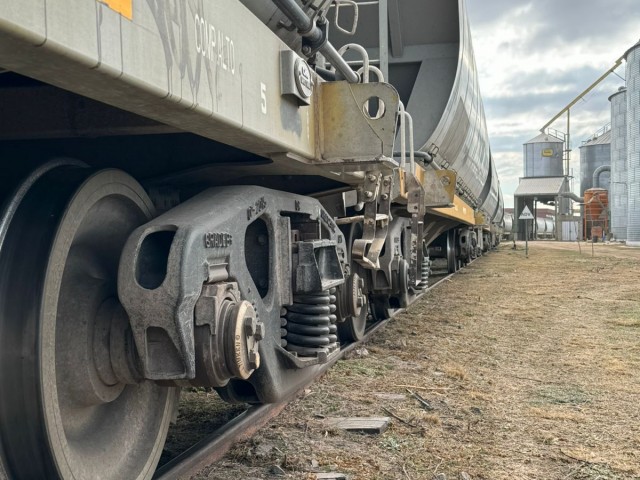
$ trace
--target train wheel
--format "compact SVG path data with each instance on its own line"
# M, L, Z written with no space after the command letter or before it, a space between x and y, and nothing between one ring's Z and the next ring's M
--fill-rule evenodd
M459 261L457 257L457 251L456 244L457 240L455 230L448 230L447 237L446 249L448 272L450 273L454 273L459 270L460 266Z
M363 337L365 332L368 314L368 291L367 272L356 262L352 260L351 249L354 240L362 236L362 224L356 223L350 225L343 229L348 247L348 255L351 260L350 268L351 270L351 275L341 287L339 291L338 310L339 316L345 320L338 322L338 328L339 338L344 341L358 341Z
M365 289L365 282L364 278L360 276L360 273L356 271L351 274L345 285L347 290L348 297L347 301L353 304L352 308L354 313L343 321L338 324L339 335L340 339L348 341L358 341L363 337L365 332L368 312L368 298Z
M399 281L399 298L400 306L405 308L412 304L416 300L418 296L413 287L410 287L410 280L409 271L410 267L409 262L402 258L399 263L398 279Z
M77 165L57 162L37 171L19 189L0 220L0 437L4 467L11 478L141 479L151 477L161 453L170 419L173 414L178 392L137 378L128 321L117 299L116 281L121 248L132 230L152 217L153 207L142 188L129 176L120 171L108 170L96 173Z
M389 296L383 295L375 295L370 299L371 313L375 322L380 321L388 319L392 317L395 311L395 309L390 306Z

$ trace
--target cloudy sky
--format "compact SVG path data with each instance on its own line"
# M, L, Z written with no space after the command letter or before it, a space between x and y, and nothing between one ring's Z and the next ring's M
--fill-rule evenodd
M513 193L523 172L522 144L537 135L541 127L603 73L610 68L623 53L640 39L640 0L466 0L493 156L499 171L507 208L513 206ZM610 107L608 97L624 84L624 63L612 74L571 109L571 132L572 142L571 167L575 176L574 191L579 189L579 145L610 120ZM552 127L566 132L566 116L562 116Z

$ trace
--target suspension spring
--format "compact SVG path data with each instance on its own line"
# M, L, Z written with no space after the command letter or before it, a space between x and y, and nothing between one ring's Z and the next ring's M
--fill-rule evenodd
M328 291L294 295L293 304L285 309L284 317L281 321L282 332L287 334L281 343L288 350L296 353L300 356L316 356L320 353L328 354L338 348L337 326L335 289Z
M427 255L423 255L422 263L421 268L421 277L420 288L423 289L427 288L428 284L428 278L431 272L431 260Z

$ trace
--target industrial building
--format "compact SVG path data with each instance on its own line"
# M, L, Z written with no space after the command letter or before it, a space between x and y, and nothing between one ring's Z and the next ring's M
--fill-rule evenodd
M542 128L540 134L523 144L524 164L524 174L514 194L514 210L510 232L519 240L525 240L525 221L518 218L526 205L537 219L529 229L529 238L539 238L538 231L544 226L546 233L546 220L541 220L536 213L539 203L553 207L554 235L556 240L597 239L606 238L617 241L625 241L627 245L640 247L640 41L622 55L612 67L567 105ZM570 109L610 73L620 65L626 59L626 87L621 87L609 97L611 108L611 123L603 127L580 146L580 196L572 193L572 179L569 166L571 149L570 134ZM559 117L567 115L566 133L549 128ZM580 205L580 217L574 217L572 201Z
M553 210L553 227L554 237L558 239L574 239L579 234L571 213L571 200L563 195L570 192L570 182L568 177L565 173L565 161L566 155L564 138L560 138L561 134L541 133L527 142L523 145L524 163L524 174L514 194L514 211L520 214L526 205L537 220L531 225L529 237L534 239L539 237L538 232L541 228L547 229L545 224L552 221L544 218L540 219L537 214L537 205L541 203L550 206ZM519 220L518 215L514 215L514 230L517 240L525 240L525 220Z

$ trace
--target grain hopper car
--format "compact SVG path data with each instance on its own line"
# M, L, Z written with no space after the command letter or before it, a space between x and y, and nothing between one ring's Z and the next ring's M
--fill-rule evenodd
M339 350L340 344L360 339L368 323L412 302L428 283L429 253L445 257L451 271L497 244L504 205L490 151L464 1L422 0L363 2L316 0L166 0L27 0L0 3L0 93L3 107L0 134L0 478L150 478L158 462L181 386L213 387L229 402L278 402L299 389Z
M503 221L501 225L501 240L512 240L514 234L513 230L514 224L514 214L505 212L504 214Z

